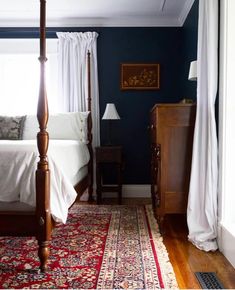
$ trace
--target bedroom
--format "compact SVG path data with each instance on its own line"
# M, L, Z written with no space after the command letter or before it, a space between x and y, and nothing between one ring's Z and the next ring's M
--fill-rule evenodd
M103 113L107 102L114 102L122 119L114 125L113 141L118 144L121 143L124 147L126 159L126 169L124 173L124 184L123 193L128 195L128 191L132 191L131 185L141 185L135 187L135 191L140 190L139 196L143 192L149 192L150 197L149 182L149 173L150 153L148 150L148 133L146 129L149 122L149 112L152 106L158 102L177 102L184 98L196 98L196 83L187 81L188 68L191 60L196 58L197 9L195 4L182 28L178 27L150 27L152 28L144 27L140 28L134 27L92 27L92 30L97 31L99 35L97 43L98 47L100 103L100 112ZM161 71L161 87L159 91L148 92L144 91L134 92L124 92L120 91L120 63L129 61L134 62L157 62L162 64ZM25 38L38 37L36 29L26 28L23 29L10 27L6 28L2 27L0 37L3 38L11 38L18 37ZM102 143L106 141L106 128L104 122L101 121L101 139ZM55 37L56 27L49 29L49 37ZM87 28L79 29L70 27L69 31L87 31ZM60 30L63 31L68 31L68 27Z

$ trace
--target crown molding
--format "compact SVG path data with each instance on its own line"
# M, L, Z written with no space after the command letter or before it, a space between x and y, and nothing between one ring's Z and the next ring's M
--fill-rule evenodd
M124 17L122 18L76 18L60 19L48 20L46 25L49 27L178 27L182 25L177 18L157 17ZM0 20L0 27L39 27L39 20L20 20L10 21Z
M178 19L179 26L183 26L186 19L188 15L190 10L191 10L193 3L194 5L195 0L189 0L187 1L186 1L180 15Z

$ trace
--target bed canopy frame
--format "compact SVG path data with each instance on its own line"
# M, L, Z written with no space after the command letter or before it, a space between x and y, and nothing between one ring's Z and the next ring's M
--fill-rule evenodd
M45 64L47 60L46 55L46 0L40 0L40 54L39 58L40 64L40 83L37 112L37 116L40 130L37 135L37 144L39 155L39 161L37 165L36 176L36 208L34 211L14 210L0 210L0 236L35 236L38 242L38 254L40 262L40 270L44 272L46 270L48 257L50 252L49 245L50 247L51 234L55 224L52 218L50 210L50 171L47 159L47 153L49 142L49 135L46 129L49 116L45 77ZM91 112L88 118L88 147L90 155L90 160L88 166L88 175L80 182L75 187L79 198L86 188L88 188L89 200L92 200L93 182L93 160L92 139L92 135L91 131L92 127L92 123ZM91 87L90 64L90 55L89 51L87 56L88 74L88 111L91 111Z

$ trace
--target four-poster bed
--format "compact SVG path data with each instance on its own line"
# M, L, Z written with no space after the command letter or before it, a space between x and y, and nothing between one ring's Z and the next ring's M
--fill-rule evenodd
M37 117L40 130L37 135L37 146L39 154L39 160L37 164L36 177L36 206L32 211L32 207L25 207L16 209L10 208L13 204L6 204L6 207L0 207L0 236L8 235L13 236L35 236L38 242L38 254L40 261L40 267L41 271L45 271L49 254L49 247L52 229L55 225L55 222L52 217L50 206L50 186L51 176L47 155L49 143L49 135L47 131L47 125L49 117L47 98L45 80L46 45L46 29L45 25L46 21L46 0L40 0L40 55L39 59L40 63L40 86L37 113ZM93 168L92 133L91 132L92 125L91 112L88 116L87 132L88 144L87 143L90 157L88 165L88 174L82 178L80 182L76 184L75 189L77 192L78 199L88 187L89 199L92 200ZM90 53L88 53L88 58L87 62L88 66L88 111L91 111L91 90L90 67Z

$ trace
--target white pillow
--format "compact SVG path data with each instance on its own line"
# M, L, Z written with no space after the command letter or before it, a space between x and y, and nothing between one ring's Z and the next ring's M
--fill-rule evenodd
M67 113L61 113L53 115L49 115L48 125L47 126L47 130L49 134L49 138L52 139L78 140L87 144L88 143L87 136L87 121L89 112L71 112ZM26 118L24 127L23 138L26 140L35 139L39 129L37 118L35 115L27 115Z

